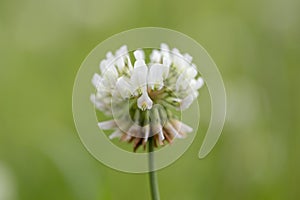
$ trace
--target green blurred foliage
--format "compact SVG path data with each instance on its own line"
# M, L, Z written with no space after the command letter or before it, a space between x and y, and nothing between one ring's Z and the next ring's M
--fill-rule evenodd
M85 150L78 137L73 123L71 105L72 88L76 72L84 58L97 44L113 34L132 28L146 26L160 26L180 31L192 37L205 47L218 65L225 82L228 98L228 115L223 134L214 151L205 160L200 160L196 157L210 116L205 115L197 137L187 152L174 164L158 172L162 199L270 199L274 200L291 199L299 199L300 171L299 149L300 139L299 73L300 49L300 1L296 0L213 1L129 0L76 1L0 0L0 178L0 200L65 199L79 200L94 199L149 199L148 179L146 174L126 174L108 168L98 162ZM205 114L209 110L209 102L203 100L200 105ZM205 89L201 94L204 98L209 96Z

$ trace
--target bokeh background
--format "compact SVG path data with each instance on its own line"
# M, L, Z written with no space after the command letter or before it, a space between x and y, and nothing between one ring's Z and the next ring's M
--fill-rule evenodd
M150 199L147 174L127 174L110 169L96 161L84 148L77 135L73 121L71 105L73 84L77 70L85 57L99 42L114 34L128 29L145 26L159 26L173 29L187 34L204 46L217 64L225 82L228 98L228 114L223 134L213 152L202 161L196 157L205 132L205 123L199 131L196 140L185 154L174 164L158 172L161 195L162 199L208 199L246 199L296 200L300 198L300 108L299 79L300 47L300 0L258 0L196 1L153 0L149 1L133 0L72 1L46 0L0 0L0 200L31 200L35 199L48 200L58 199L69 200L89 200ZM206 111L210 104L203 101L201 105Z

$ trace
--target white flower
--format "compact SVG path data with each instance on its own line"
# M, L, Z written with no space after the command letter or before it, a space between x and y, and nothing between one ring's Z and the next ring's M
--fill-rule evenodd
M108 130L113 129L114 131L109 137L110 139L119 138L123 141L133 142L134 146L134 151L141 145L146 146L149 137L154 137L154 143L156 146L163 145L166 141L170 143L176 138L183 138L194 129L174 118L173 109L182 111L189 108L199 94L198 90L204 85L204 81L199 75L194 64L192 62L192 56L188 54L181 54L179 50L175 48L170 51L168 44L161 44L160 49L154 49L149 55L145 55L144 51L140 49L135 51L131 54L125 45L118 49L114 54L108 52L105 59L101 61L99 66L101 74L95 73L92 79L92 83L95 88L95 94L90 95L90 99L95 106L95 108L108 115L113 115L114 119L107 121L98 123L99 127L104 130ZM150 63L146 63L146 56L149 56ZM135 59L130 60L133 55Z
M160 51L157 50L153 50L150 56L150 59L152 63L160 63L161 62L161 58L162 56L160 52Z
M180 105L180 109L183 110L187 109L192 103L194 99L194 98L193 94L191 94L185 97L185 98L181 100Z
M147 141L150 133L150 125L148 125L150 124L146 125L143 127L142 128L144 139L143 144L144 142L144 146Z
M148 86L153 90L159 90L164 86L163 81L166 76L167 70L168 70L164 65L160 64L153 64L150 68L148 78Z
M144 60L145 56L143 51L141 50L136 50L134 53L135 59L138 60Z
M167 122L164 127L166 131L172 135L173 137L177 138L181 138L182 137L178 132L172 125L171 123Z
M171 123L175 129L183 135L186 133L192 132L194 130L191 127L176 119L172 119L171 121L170 119Z
M107 130L111 129L116 128L117 124L116 124L115 120L108 120L110 121L99 122L98 125L101 129Z
M163 59L163 64L166 68L167 67L168 70L172 62L170 56L165 56ZM168 74L166 74L166 78L168 75ZM168 71L166 72L168 73Z
M201 88L204 84L204 82L202 78L200 77L197 79L192 79L190 83L190 87L195 91Z
M95 94L91 94L90 99L97 109L102 110L106 109L105 108L105 104L104 103L99 101L96 99L96 95Z
M177 91L181 89L184 90L186 90L189 85L190 85L190 81L194 79L198 72L197 71L194 67L190 67L188 68L182 73L181 74L178 78L176 84L176 89Z
M146 65L144 60L137 60L134 65L134 68L131 77L131 82L134 90L138 92L136 93L139 94L146 90L147 86L147 81L148 69L147 65Z
M133 93L133 89L131 84L130 79L126 78L128 77L123 76L119 78L118 79L116 85L116 90L119 92L123 99L126 99L130 97Z
M109 139L111 139L118 138L122 136L122 131L120 129L116 129L109 137Z
M148 110L152 108L153 103L149 96L148 97L148 93L145 91L143 91L142 95L138 98L137 103L138 107L143 111L145 111L147 108Z

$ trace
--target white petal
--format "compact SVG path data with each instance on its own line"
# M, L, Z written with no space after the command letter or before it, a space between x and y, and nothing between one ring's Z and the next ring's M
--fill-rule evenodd
M120 138L122 135L122 131L121 133L120 129L118 129L115 131L111 134L110 133L109 139L111 139L111 140L115 138Z
M173 58L174 65L177 69L179 73L182 73L185 69L186 71L187 65L187 63L181 58L183 57L179 57L177 56Z
M189 95L182 100L180 104L180 108L181 110L185 110L185 109L189 108L189 107L192 103L194 99L193 94L191 94Z
M159 141L163 141L165 138L163 134L163 133L162 129L161 129L158 134L159 134Z
M90 98L91 102L95 105L96 108L101 111L105 110L106 108L105 104L99 101L97 101L95 94L91 94Z
M147 141L149 137L150 131L150 125L147 125L142 128L144 135L144 142L148 142Z
M151 126L153 135L158 134L159 140L159 141L163 141L165 138L163 134L163 132L162 127L160 123L158 123Z
M116 64L118 68L118 69L120 72L124 70L123 69L125 65L125 63L123 57L121 57L116 60Z
M171 58L169 56L165 56L163 59L163 65L167 67L170 67L171 63Z
M192 94L194 99L196 99L198 97L199 93L198 91L194 91Z
M117 71L115 67L116 66L110 65L112 66L108 67L106 71L102 74L103 78L102 83L103 81L103 85L113 87L115 86L118 76L119 76Z
M148 109L148 110L152 108L153 103L149 96L148 95L148 94L145 90L139 98L138 97L137 103L139 108L144 111L147 109Z
M169 69L163 65L161 64L154 64L150 67L149 71L148 80L148 85L153 91L155 88L159 90L163 87L164 83L163 85L164 72Z
M114 77L118 77L119 75L117 69L116 70L115 66L112 65L107 71L109 71L112 75Z
M136 60L144 60L145 56L144 53L145 52L141 50L137 50L135 51L134 52L134 56Z
M97 88L98 88L101 83L102 79L102 78L99 74L95 73L92 78L92 83L96 89Z
M98 92L97 95L100 91L101 92L101 95L105 95L103 94L109 92L109 91L107 87L109 85L105 79L99 75L100 74L95 73L92 79L92 82L94 86Z
M156 50L153 50L150 56L151 63L152 62L160 63L162 55L161 55L160 51Z
M119 78L118 79L116 84L116 88L117 90L124 99L129 98L132 94L133 93L131 83L130 85L130 80L127 78L123 76Z
M114 120L110 120L108 121L99 122L98 124L99 128L104 129L102 130L107 130L116 128L117 126L117 125Z
M177 91L182 90L186 90L189 85L191 82L191 81L197 74L198 73L196 69L192 67L187 68L182 74L180 74L176 82L176 89Z
M185 76L189 79L194 78L197 74L198 73L196 69L194 67L190 67L186 69L185 73L186 75Z
M184 53L184 57L188 63L191 63L192 61L192 56L186 53L185 55Z
M107 65L111 65L113 60L114 60L114 56L113 56L112 52L108 52L106 55L106 61Z
M176 138L180 138L181 136L178 132L172 125L171 123L167 122L164 126L165 130Z
M186 78L184 73L180 74L176 82L176 91L182 90L186 90L188 86L189 82Z
M105 95L107 94L104 95L99 92L97 92L96 97L97 100L98 98L101 102L107 106L110 106L111 105L111 101L112 101L111 97L109 95L111 94Z
M124 45L122 46L116 51L116 55L119 56L123 56L127 54L128 52L127 47L128 46Z
M163 60L165 58L169 58L170 56L170 51L168 45L167 45L163 43L162 45L161 43L161 53L163 57Z
M134 90L140 89L143 88L141 87L146 88L147 84L147 80L148 68L146 65L144 60L137 60L134 65L134 66L131 78L131 82Z
M191 89L193 90L197 90L201 88L204 84L204 82L202 78L200 76L197 80L193 79L191 80L190 85Z
M113 59L113 55L112 52L108 52L106 55L106 57L108 60Z
M128 46L124 45L120 47L116 52L116 57L117 59L116 64L118 68L119 71L122 71L124 66L125 66L125 62L124 58L128 59L126 57L128 56L128 52L127 47Z
M167 44L163 43L161 43L160 48L161 50L165 51L169 51L169 48Z
M105 73L105 72L107 68L107 61L106 60L102 60L100 63L100 70L102 74Z
M171 122L175 129L177 129L179 132L188 133L193 131L193 127L192 129L191 127L176 119L172 119Z
M91 94L90 97L91 102L94 104L96 103L96 98L95 94Z
M111 70L111 72L118 75L118 73L114 66L114 63L113 65L112 61L114 58L112 54L110 53L112 52L108 52L107 55L107 57L110 59L106 60L102 60L100 63L100 70L102 75L103 75L108 72L107 71L107 70Z
M133 66L131 62L130 57L128 55L126 56L127 64L129 71L130 73L133 69Z
M139 125L135 124L133 124L129 129L127 132L127 134L134 137L138 137L141 138L141 127Z
M180 52L177 48L173 48L172 51L173 54L180 55Z

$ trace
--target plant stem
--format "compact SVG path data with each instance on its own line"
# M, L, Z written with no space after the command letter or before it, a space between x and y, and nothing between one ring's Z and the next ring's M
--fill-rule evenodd
M149 140L148 155L149 153L149 174L150 188L151 192L152 200L159 200L160 198L159 196L158 183L155 169L154 168L154 155L153 150L154 152L154 144L153 137L150 137Z

